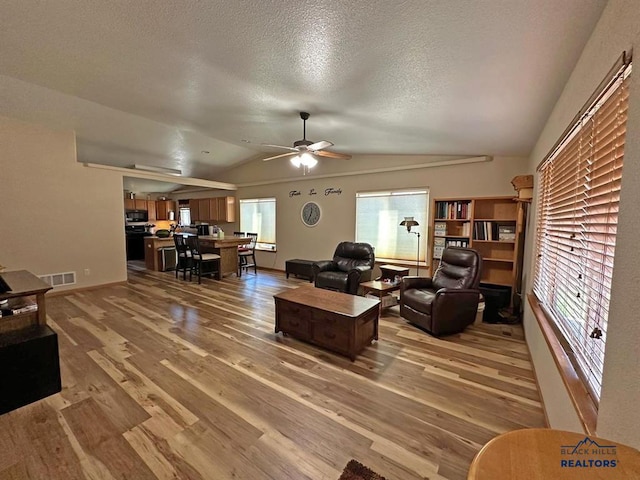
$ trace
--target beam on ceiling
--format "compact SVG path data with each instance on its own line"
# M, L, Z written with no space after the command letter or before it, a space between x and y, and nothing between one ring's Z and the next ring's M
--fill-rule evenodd
M84 163L85 167L104 169L120 173L124 176L136 178L140 178L166 182L171 183L215 189L228 190L236 191L238 187L234 184L214 181L197 178L172 175L131 169L91 163Z

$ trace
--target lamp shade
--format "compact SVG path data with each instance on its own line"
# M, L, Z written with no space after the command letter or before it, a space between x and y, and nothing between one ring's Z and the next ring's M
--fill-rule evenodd
M301 166L300 157L298 154L290 159L291 164L294 166L299 168Z
M313 167L319 162L314 157L314 156L306 152L299 155L296 155L290 159L291 164L298 168L302 166L308 169Z
M414 221L414 217L404 217L404 219L400 224L400 226L406 226L407 230L407 231L411 231L411 227L415 226L419 226L419 224L415 219Z
M304 166L308 168L312 168L313 167L318 163L317 159L314 158L314 156L308 153L303 153L300 157L300 163Z

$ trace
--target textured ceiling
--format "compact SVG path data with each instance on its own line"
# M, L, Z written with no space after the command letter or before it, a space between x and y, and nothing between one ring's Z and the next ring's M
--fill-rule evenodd
M77 130L79 161L125 166L138 163L179 168L190 176L214 179L216 172L259 155L279 153L260 143L291 144L302 137L302 123L296 112L306 110L313 114L307 124L308 139L333 141L333 150L351 154L413 154L528 155L606 2L602 0L517 0L473 1L451 0L362 1L282 0L226 1L206 0L107 2L100 0L3 0L0 21L0 114Z

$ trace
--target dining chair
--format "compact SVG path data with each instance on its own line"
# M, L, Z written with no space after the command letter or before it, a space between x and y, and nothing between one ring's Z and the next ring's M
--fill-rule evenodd
M242 277L242 270L248 271L249 268L253 267L254 271L254 274L257 274L257 264L255 256L255 250L257 242L258 233L251 233L247 232L246 236L251 238L250 243L244 246L246 250L242 250L238 252L239 262L239 276Z
M187 237L187 244L191 251L193 269L198 276L198 282L200 285L202 275L214 275L216 280L221 280L220 255L213 253L202 253L201 248L199 244L199 240L197 236Z

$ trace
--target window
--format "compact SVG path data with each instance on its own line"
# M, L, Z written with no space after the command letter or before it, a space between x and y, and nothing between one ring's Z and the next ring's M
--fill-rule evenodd
M625 139L629 76L632 67L624 61L616 69L612 79L593 96L556 146L539 167L538 209L534 292L575 367L597 404L600 397L614 256Z
M376 259L394 260L410 262L416 262L419 247L419 261L424 263L426 256L426 251L424 247L426 239L426 228L428 216L428 193L427 189L417 190L373 192L356 193L356 241L370 243L375 249ZM420 231L421 235L420 240L421 245L417 245L418 239L416 235L408 234L406 228L398 226L405 217L413 217L419 223L419 227L413 227L412 232Z
M257 249L275 251L276 247L276 198L262 198L260 199L240 199L240 230L244 232L258 233L258 242L256 246Z
M178 221L181 226L189 226L191 223L191 219L190 208L188 207L184 207L180 206L179 211L179 216Z

